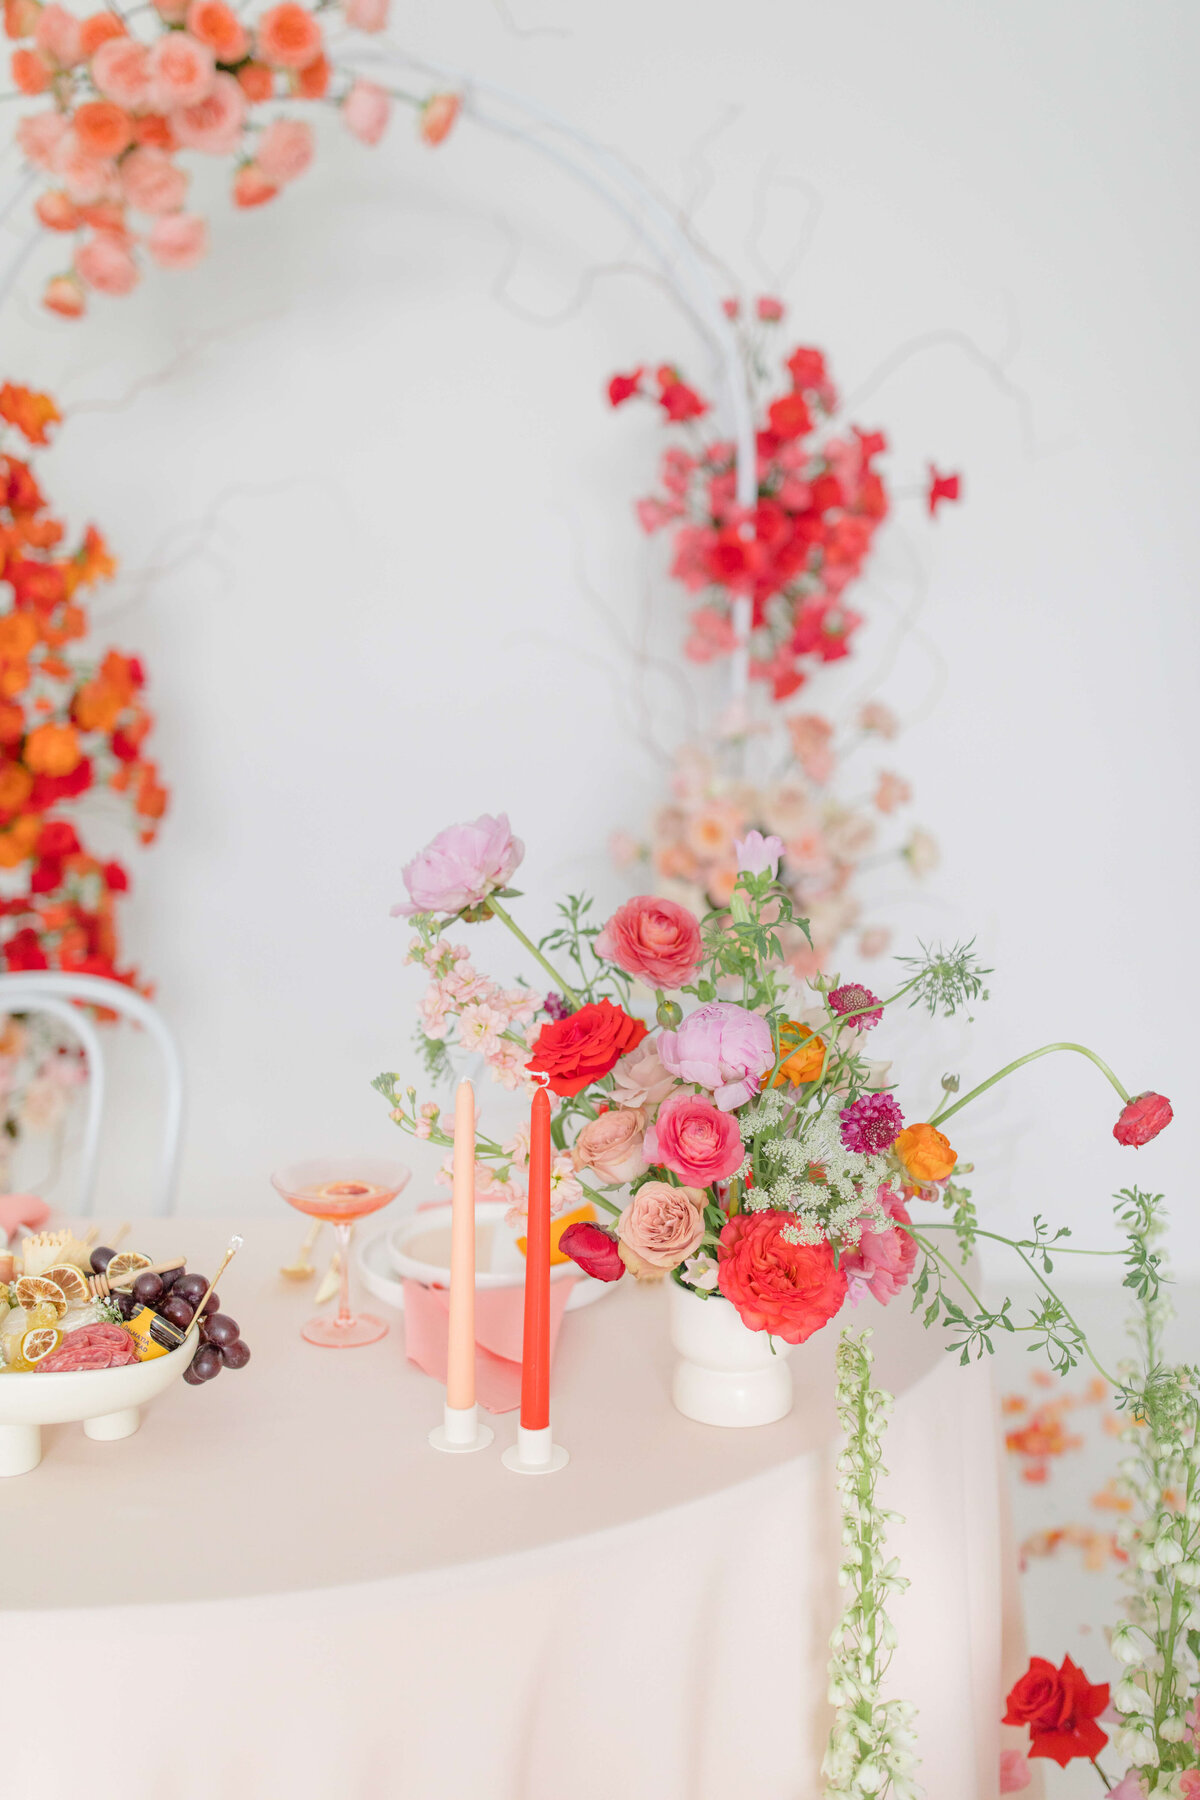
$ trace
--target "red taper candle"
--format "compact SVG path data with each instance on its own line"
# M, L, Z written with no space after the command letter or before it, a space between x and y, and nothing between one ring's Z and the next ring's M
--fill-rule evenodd
M550 1302L550 1228L551 1108L547 1091L540 1087L533 1098L531 1111L522 1372L520 1425L527 1430L543 1430L549 1426Z

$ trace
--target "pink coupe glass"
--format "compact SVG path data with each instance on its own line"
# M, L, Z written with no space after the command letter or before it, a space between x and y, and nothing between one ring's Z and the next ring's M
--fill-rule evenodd
M311 1343L325 1347L355 1347L372 1343L387 1335L388 1323L371 1314L353 1314L349 1304L350 1245L354 1222L388 1205L409 1181L412 1172L405 1166L384 1158L348 1157L316 1159L291 1165L272 1173L271 1183L290 1205L307 1215L333 1224L338 1244L340 1281L337 1310L333 1317L316 1316L303 1326L301 1335Z

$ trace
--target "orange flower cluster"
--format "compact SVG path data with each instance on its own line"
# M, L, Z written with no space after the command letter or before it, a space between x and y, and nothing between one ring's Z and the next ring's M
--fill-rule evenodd
M153 721L142 700L145 677L139 660L111 649L98 660L82 647L89 629L82 591L114 574L116 566L100 533L90 525L75 551L64 551L65 525L52 516L28 461L12 452L13 431L31 445L44 446L60 415L50 397L10 383L0 387L0 873L0 954L9 970L62 968L133 982L133 974L120 968L114 897L128 890L128 877L120 862L100 860L84 846L76 807L87 793L103 787L126 797L142 844L151 843L167 805L167 793L143 748Z

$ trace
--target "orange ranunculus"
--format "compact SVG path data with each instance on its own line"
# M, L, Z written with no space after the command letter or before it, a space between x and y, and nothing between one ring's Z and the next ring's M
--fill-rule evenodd
M78 690L73 703L72 713L76 723L84 730L111 731L121 713L124 702L121 693L111 684L102 678L96 678L86 683Z
M155 765L147 764L143 768L135 800L135 810L142 817L148 820L159 820L165 812L168 798L167 790L157 782Z
M77 731L73 725L44 724L36 728L25 741L24 762L33 772L54 776L62 776L72 773L80 762L82 754Z
M5 760L0 763L0 812L15 813L28 799L32 786L32 778L27 769L15 761Z
M298 97L315 99L324 97L327 93L331 76L331 67L326 57L322 54L313 62L300 71L292 75L290 83L293 93Z
M946 1137L930 1123L918 1123L908 1127L896 1138L893 1148L908 1173L921 1183L943 1180L951 1174L957 1162L957 1156Z
M273 71L264 63L251 61L242 65L237 72L237 79L248 99L254 104L271 99L274 92L275 77Z
M51 85L52 70L45 60L36 50L21 47L13 52L10 63L11 72L15 86L20 93L27 96L34 96L43 92Z
M193 0L187 11L186 26L191 35L212 49L218 62L230 65L242 62L249 48L249 39L245 28L233 10L221 0Z
M73 640L86 636L87 626L86 616L80 606L68 604L55 614L53 622L47 619L41 620L41 640L48 646L58 648Z
M105 656L100 669L101 676L119 694L123 704L129 703L133 698L143 678L140 671L140 664L136 672L133 660L116 650L110 650Z
M49 654L41 657L40 668L42 674L56 680L66 681L72 678L74 674L71 665L57 655Z
M11 612L0 617L0 659L25 659L38 641L37 625L28 613Z
M123 22L112 12L104 11L89 15L80 22L80 40L84 60L90 60L102 43L118 36L127 35Z
M34 854L41 827L41 819L35 815L23 815L16 820L8 831L0 832L0 867L15 868Z
M125 111L110 100L85 101L76 108L72 120L75 137L81 150L86 156L101 160L115 159L128 147L133 137L132 123Z
M50 517L36 518L26 518L21 521L24 540L29 547L45 550L53 549L61 540L66 530L61 522Z
M778 1087L789 1081L793 1086L818 1079L824 1066L826 1047L823 1039L815 1035L809 1026L789 1020L782 1023L780 1029L780 1047L786 1054L775 1077L773 1085Z
M85 585L114 577L118 567L117 560L113 557L103 536L92 524L86 528L83 544L74 560L77 571L77 580Z
M30 674L28 663L23 658L0 664L0 695L10 699L23 692L29 686Z

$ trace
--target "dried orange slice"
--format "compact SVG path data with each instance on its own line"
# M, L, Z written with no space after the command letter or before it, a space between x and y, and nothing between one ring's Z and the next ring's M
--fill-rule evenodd
M55 1328L39 1328L25 1333L21 1341L21 1357L31 1365L35 1364L58 1348L63 1340L63 1333Z
M105 1271L106 1276L111 1283L122 1277L150 1267L152 1258L135 1251L123 1251L117 1253L110 1261Z
M47 1302L55 1307L57 1315L61 1319L67 1308L66 1296L57 1282L40 1276L22 1276L16 1284L15 1290L18 1302L22 1306L30 1308L42 1302Z
M64 1264L51 1267L44 1272L43 1278L55 1282L62 1291L68 1302L84 1303L91 1297L87 1281L79 1269L73 1266Z

